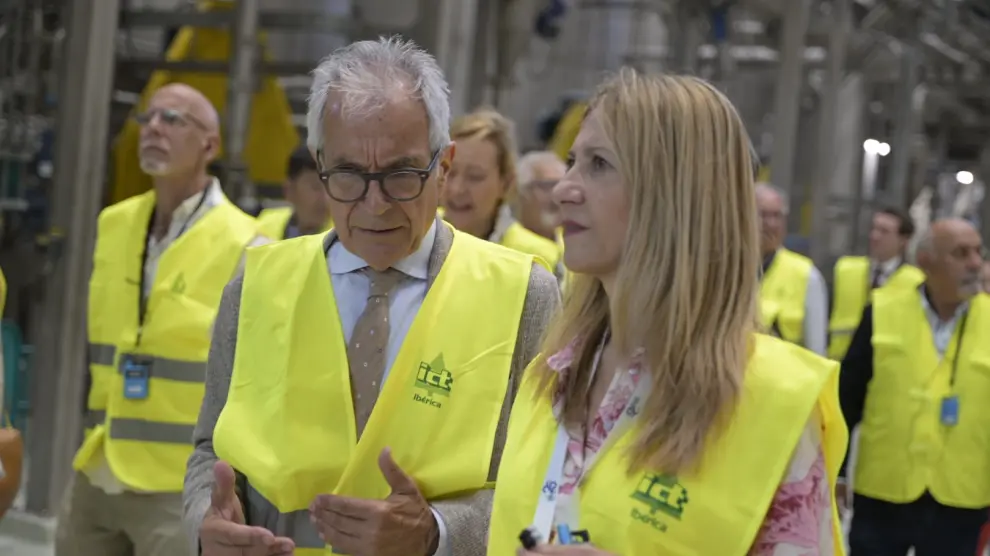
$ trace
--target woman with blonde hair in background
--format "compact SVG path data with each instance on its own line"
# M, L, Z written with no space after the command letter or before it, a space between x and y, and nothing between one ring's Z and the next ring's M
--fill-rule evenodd
M515 196L517 151L513 123L493 109L483 108L455 120L451 128L451 138L456 144L456 153L442 198L444 218L458 230L540 258L560 278L560 250L556 243L525 228L512 216L511 203Z
M744 126L730 102L710 85L693 77L649 76L625 69L600 88L572 148L568 172L552 191L563 216L566 267L574 274L561 313L551 326L541 354L528 370L515 401L497 483L490 532L489 556L525 554L650 556L841 555L841 530L832 490L849 438L837 404L837 365L804 349L757 333L760 255L750 145Z

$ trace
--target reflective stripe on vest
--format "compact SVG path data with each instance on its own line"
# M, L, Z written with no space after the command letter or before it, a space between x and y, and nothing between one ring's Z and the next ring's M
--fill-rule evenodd
M776 253L772 263L762 279L760 295L762 324L767 332L777 335L789 342L802 345L804 340L805 305L808 283L813 265L810 259L781 247Z
M391 368L359 443L356 439L346 348L320 236L306 236L249 250L244 277L235 363L227 400L214 430L213 445L218 458L230 463L271 506L288 516L307 508L317 495L326 493L382 500L390 493L376 462L384 446L390 448L397 464L416 480L427 500L471 493L487 486L495 435L507 390L514 349L534 258L452 230L453 245L418 311ZM266 523L249 507L247 513L253 525ZM477 314L485 314L484 326L478 326Z
M100 215L88 304L89 367L92 379L85 422L89 426L84 443L75 456L74 469L87 470L102 450L117 479L131 489L149 492L181 492L186 462L192 450L192 433L203 397L206 358L209 350L210 332L224 286L232 277L246 247L257 234L257 222L225 200L209 209L165 250L159 261L147 301L143 322L138 322L143 253L146 247L147 230L156 203L153 191L106 208ZM122 367L131 355L149 362L146 399L125 399Z
M829 357L834 360L841 360L847 351L853 335L858 326L864 309L872 296L870 289L870 260L866 257L842 257L837 262L834 271L833 304L829 322ZM924 273L916 267L903 263L894 272L883 287L904 287L909 289L916 288L924 281Z
M964 331L960 330L961 317L943 357L939 357L919 289L890 289L885 287L874 291L873 324L874 370L864 408L855 473L854 489L858 494L898 504L910 503L928 492L941 504L959 508L980 509L990 505L990 402L990 330L990 295L980 294L971 299ZM951 425L941 424L941 403L949 395L958 396L958 423ZM954 383L951 371L959 348Z
M100 344L90 343L88 346L88 362L92 365L96 365L113 366L116 352L116 347L111 344Z
M711 436L698 470L674 475L641 470L630 473L628 454L637 431L636 424L617 440L613 448L602 453L579 485L579 528L587 530L597 549L625 556L693 556L698 555L743 556L748 555L803 432L820 421L829 487L833 487L849 439L837 399L838 365L800 348L766 336L758 336L745 376L744 386L726 431ZM514 405L493 504L488 550L488 556L512 556L519 546L518 534L532 522L558 428L548 397L539 392L540 372L526 371ZM833 499L833 534L837 548L842 546L841 525Z

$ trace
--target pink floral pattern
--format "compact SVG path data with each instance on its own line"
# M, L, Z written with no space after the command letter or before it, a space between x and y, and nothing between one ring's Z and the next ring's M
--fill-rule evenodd
M806 428L792 457L787 474L779 487L760 532L750 551L750 556L822 556L833 553L831 498L821 443L820 420L816 412ZM557 500L558 516L567 515L572 497L586 467L585 463L599 451L631 398L640 378L638 361L640 352L629 370L615 375L586 437L582 426L569 427L568 431L570 438ZM580 340L574 340L564 349L548 358L547 365L563 377L570 369L582 344ZM554 401L554 412L559 415L561 402L559 389Z

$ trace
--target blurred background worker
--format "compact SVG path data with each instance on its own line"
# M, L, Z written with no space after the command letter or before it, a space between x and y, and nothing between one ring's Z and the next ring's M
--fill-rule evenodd
M330 199L323 184L320 179L315 161L307 147L301 146L292 153L287 166L287 177L283 187L284 196L291 206L264 209L258 216L259 226L264 235L275 240L288 239L302 235L316 234L329 230L332 225L329 205Z
M566 172L566 165L555 153L548 151L532 151L521 157L517 164L518 197L516 214L520 223L527 229L545 238L556 242L560 242L559 231L560 221L559 210L552 198L552 189Z
M460 231L541 258L559 278L562 273L559 248L555 241L541 236L522 225L512 214L512 205L515 201L517 176L516 157L517 149L514 129L512 122L494 110L483 108L455 120L451 128L451 138L457 143L457 155L454 159L449 179L443 192L442 201L444 218Z
M769 184L761 183L756 186L756 197L760 220L760 237L763 260L760 300L762 323L768 332L785 340L802 346L821 355L826 354L828 313L827 288L823 277L810 259L783 247L789 209L786 194Z
M980 271L984 260L980 235L972 225L964 220L949 219L934 222L917 244L917 262L928 277L920 288L881 288L875 291L872 305L867 307L842 364L840 390L842 410L850 429L860 423L860 445L854 471L854 507L850 543L852 556L904 555L913 546L916 556L973 556L990 500L990 358L990 296L980 292Z
M873 214L869 240L869 256L847 256L839 258L834 269L834 291L832 299L832 309L829 325L829 358L841 361L857 327L864 308L869 302L874 289L883 286L915 288L925 280L922 271L906 262L905 256L908 244L915 232L914 223L907 214L892 208L886 208Z
M557 280L531 256L456 231L437 216L438 202L458 146L451 142L447 83L434 57L401 38L355 42L330 54L315 71L308 113L308 143L325 177L336 227L325 236L307 236L249 251L245 274L229 285L220 308L209 365L207 395L196 431L196 450L188 465L185 513L191 540L199 539L203 556L227 556L231 537L250 537L245 554L327 555L326 544L339 554L417 556L484 553L492 493L511 405L521 373L537 352L540 338L559 302Z
M188 551L181 526L181 495L185 463L192 451L192 432L203 396L209 333L224 287L241 264L246 246L259 243L257 222L226 199L217 180L205 172L221 147L217 112L200 92L180 83L161 88L136 117L141 126L140 167L153 178L153 190L109 207L100 214L88 306L89 371L88 430L74 461L75 475L58 520L56 552L59 556L174 556Z

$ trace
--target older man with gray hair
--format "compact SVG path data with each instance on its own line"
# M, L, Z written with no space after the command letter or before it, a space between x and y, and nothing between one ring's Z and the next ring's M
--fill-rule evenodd
M271 554L322 555L329 544L334 552L359 556L426 556L434 554L484 554L493 483L498 469L510 407L520 374L537 352L540 335L559 303L556 279L531 257L457 232L436 217L436 207L456 150L449 135L448 85L434 58L406 40L384 38L354 43L331 54L315 69L308 116L308 142L330 197L335 229L326 235L302 237L250 250L244 274L227 285L219 311L207 371L207 393L195 434L196 449L189 462L184 497L186 523L204 556Z
M809 258L789 250L783 246L789 209L786 194L770 184L761 183L756 185L756 200L759 213L761 250L764 260L762 269L761 302L762 321L767 331L785 340L802 346L821 355L825 355L827 348L828 296L826 284L820 272Z
M548 239L557 241L556 231L559 225L559 211L551 196L552 188L566 174L566 166L555 153L548 151L534 151L526 154L520 158L517 164L519 201L517 218L524 227Z

